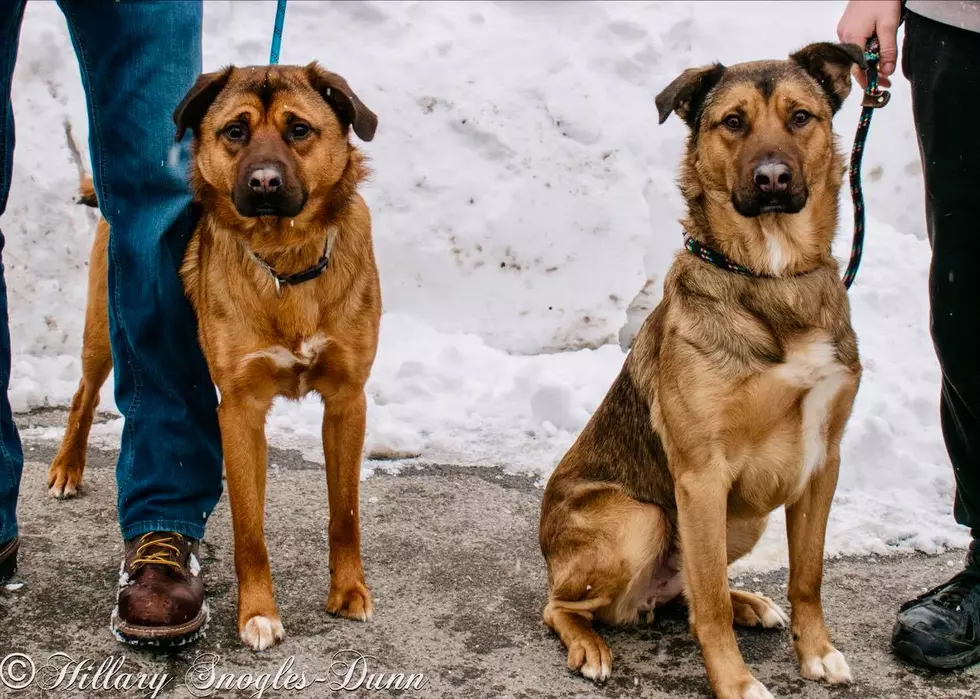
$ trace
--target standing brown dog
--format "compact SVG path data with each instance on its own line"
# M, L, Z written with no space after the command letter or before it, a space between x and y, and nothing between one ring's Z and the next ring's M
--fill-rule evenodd
M175 111L179 139L186 130L194 131L192 185L200 216L182 263L181 276L199 324L199 339L221 397L219 417L233 523L239 595L238 629L243 642L255 650L267 649L285 636L275 602L263 528L267 456L264 420L276 395L298 399L311 391L319 392L325 406L322 430L329 501L329 561L331 576L326 611L362 621L371 618L372 606L360 556L358 494L366 411L365 386L376 354L381 310L380 286L373 251L369 210L356 189L366 173L362 155L348 140L350 127L363 140L372 140L378 122L343 79L315 65L233 68L202 75ZM48 474L53 496L73 496L82 478L87 440L100 389L111 368L106 295L106 247L110 228L103 218L93 246L83 352L83 376L72 404L66 436Z
M732 624L783 628L790 619L769 599L728 588L727 565L752 550L774 508L787 507L793 637L803 677L837 683L850 681L848 664L831 643L822 612L820 593L825 530L838 475L841 439L862 374L846 294L831 253L843 168L830 120L850 91L850 69L864 60L858 46L821 43L808 46L787 59L687 70L656 97L661 123L676 112L691 128L679 181L688 209L682 224L691 241L665 276L663 300L644 324L616 382L548 483L542 506L540 544L548 565L549 599L543 616L568 648L568 666L599 682L610 676L611 654L592 622L629 623L683 592L689 603L691 628L701 646L711 686L722 699L764 699L772 696L750 673L738 650Z

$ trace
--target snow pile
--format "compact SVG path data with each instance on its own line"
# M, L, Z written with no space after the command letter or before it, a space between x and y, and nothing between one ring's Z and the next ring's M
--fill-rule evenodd
M685 131L677 118L659 127L652 97L683 69L693 65L783 56L811 41L833 39L842 3L683 3L583 2L290 3L282 62L318 61L345 76L382 121L375 142L364 146L376 172L364 192L372 209L386 310L380 350L369 388L368 454L377 460L419 457L535 472L544 480L599 402L625 357L620 348L659 297L661 277L679 241L680 200L673 182ZM924 241L921 180L906 83L899 77L890 106L876 117L864 161L870 238L852 304L867 372L845 443L841 484L830 532L830 551L858 553L908 547L931 550L964 541L951 519L952 477L938 425L938 372L927 330L926 274L929 251ZM11 394L15 410L68 403L78 377L87 256L94 224L86 211L70 203L77 179L60 131L67 116L83 141L87 134L82 92L63 18L54 3L28 5L14 85L14 107L20 118L13 189L3 224L15 357ZM205 6L205 68L265 63L276 3L208 2ZM320 409L316 399L276 405L269 419L271 441L319 459ZM836 120L843 144L850 146L859 108L853 96ZM849 250L850 206L844 202L839 255ZM755 563L776 560L777 527ZM97 428L95 436L114 440L119 424ZM106 387L103 406L111 409L111 387Z

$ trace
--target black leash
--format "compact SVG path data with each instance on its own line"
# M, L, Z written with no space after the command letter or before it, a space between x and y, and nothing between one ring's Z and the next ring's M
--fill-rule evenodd
M860 168L872 117L874 110L885 106L890 100L890 92L878 89L878 65L880 58L878 37L873 37L868 40L864 56L867 63L868 84L864 94L861 113L851 154L849 174L854 213L854 234L850 259L843 277L844 287L849 289L854 282L862 257L865 233L865 210Z

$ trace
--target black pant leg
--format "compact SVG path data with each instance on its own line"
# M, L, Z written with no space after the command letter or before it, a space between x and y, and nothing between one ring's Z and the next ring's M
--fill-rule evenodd
M971 528L975 537L980 536L980 119L980 33L962 30L908 12L903 51L903 71L911 82L914 116L924 173L928 233L932 248L930 279L931 333L942 370L941 417L946 446L953 465L957 488L955 506L956 521Z

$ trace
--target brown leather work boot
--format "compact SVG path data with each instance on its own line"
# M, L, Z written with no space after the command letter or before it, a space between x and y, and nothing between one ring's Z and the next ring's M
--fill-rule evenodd
M192 642L202 635L210 618L198 556L198 542L176 533L166 532L151 532L127 541L125 556L121 567L116 607L112 613L111 629L120 641L140 646L176 646Z
M19 547L19 540L17 537L5 543L0 543L0 585L6 584L13 576L17 569L17 555Z

